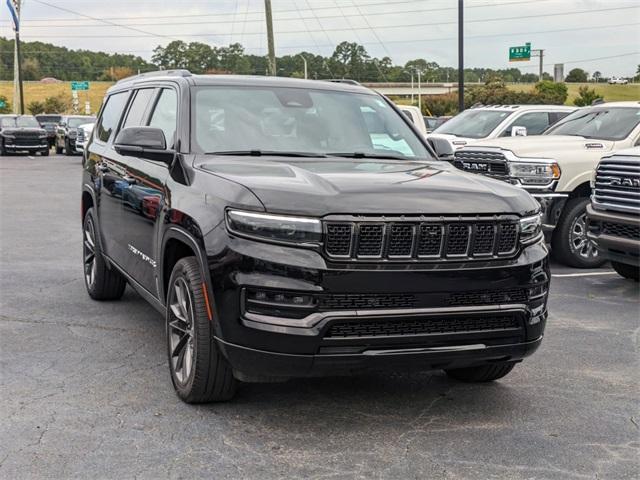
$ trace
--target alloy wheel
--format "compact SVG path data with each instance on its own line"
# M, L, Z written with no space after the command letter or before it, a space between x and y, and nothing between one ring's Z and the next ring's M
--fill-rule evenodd
M186 282L183 278L179 277L175 281L172 287L170 299L170 306L169 323L168 328L171 365L177 381L181 384L185 384L189 379L193 368L194 356L194 335L195 323L190 291Z
M574 219L571 225L569 242L571 250L574 254L586 259L593 259L599 256L595 243L587 237L586 212L584 212Z

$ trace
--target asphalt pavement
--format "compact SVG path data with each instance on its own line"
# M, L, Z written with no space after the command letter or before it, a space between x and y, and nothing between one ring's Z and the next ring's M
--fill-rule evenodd
M162 317L130 288L121 301L100 303L90 300L84 289L81 264L80 157L8 157L0 158L0 479L257 478L521 479L636 479L640 477L640 389L639 348L640 305L638 284L618 277L609 267L587 272L554 265L546 336L540 349L502 381L481 385L456 384L440 372L401 374L374 373L346 378L299 379L280 384L244 384L233 403L194 406L184 404L174 394L167 367Z

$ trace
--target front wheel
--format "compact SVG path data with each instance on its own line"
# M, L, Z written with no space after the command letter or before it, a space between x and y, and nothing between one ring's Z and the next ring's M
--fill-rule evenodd
M229 400L234 396L237 384L230 366L219 350L213 335L212 321L209 317L209 307L205 296L203 275L195 257L186 257L177 262L172 272L168 288L166 314L166 330L169 366L173 385L179 397L187 403L199 403Z
M581 197L568 200L564 208L552 237L552 254L557 260L566 265L577 268L596 268L602 266L606 261L599 253L594 242L587 237L586 207L591 200Z
M49 149L45 149L41 151L41 156L49 156L50 152Z
M614 261L611 261L611 264L614 270L621 276L627 279L635 280L636 282L639 281L640 273L640 268L635 266Z
M457 380L470 383L483 382L490 382L502 378L512 371L515 365L515 363L502 362L500 363L471 367L445 370L448 376Z
M74 154L74 152L71 147L70 142L67 138L65 141L65 145L64 149L65 151L65 155L70 156Z

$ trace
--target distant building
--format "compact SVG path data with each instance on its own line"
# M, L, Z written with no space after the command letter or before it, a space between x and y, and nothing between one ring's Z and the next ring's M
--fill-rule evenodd
M51 84L54 83L61 83L62 81L57 79L53 77L45 77L40 80L41 83Z

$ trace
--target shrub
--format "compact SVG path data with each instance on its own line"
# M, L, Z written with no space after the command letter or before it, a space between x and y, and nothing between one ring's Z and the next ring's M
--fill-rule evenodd
M30 102L27 106L27 110L33 115L42 114L40 113L45 113L46 109L45 108L44 102L38 101L36 101L38 100Z
M451 115L455 115L458 111L458 96L456 92L438 95L422 95L422 109L424 115L432 115L436 116Z
M48 97L43 101L44 108L44 112L49 113L63 113L67 111L69 107L69 101L61 96L56 96L54 97Z
M567 98L568 94L567 86L563 83L558 83L548 80L544 80L535 84L534 90L537 97L538 103L547 104L553 104L560 105L564 104Z
M5 95L0 95L0 104L4 105L5 106L0 106L0 113L11 113L11 106L7 99Z
M592 104L595 100L604 98L600 95L599 95L592 89L590 89L586 86L581 86L578 91L579 95L574 101L574 105L581 107L584 106L588 106Z

